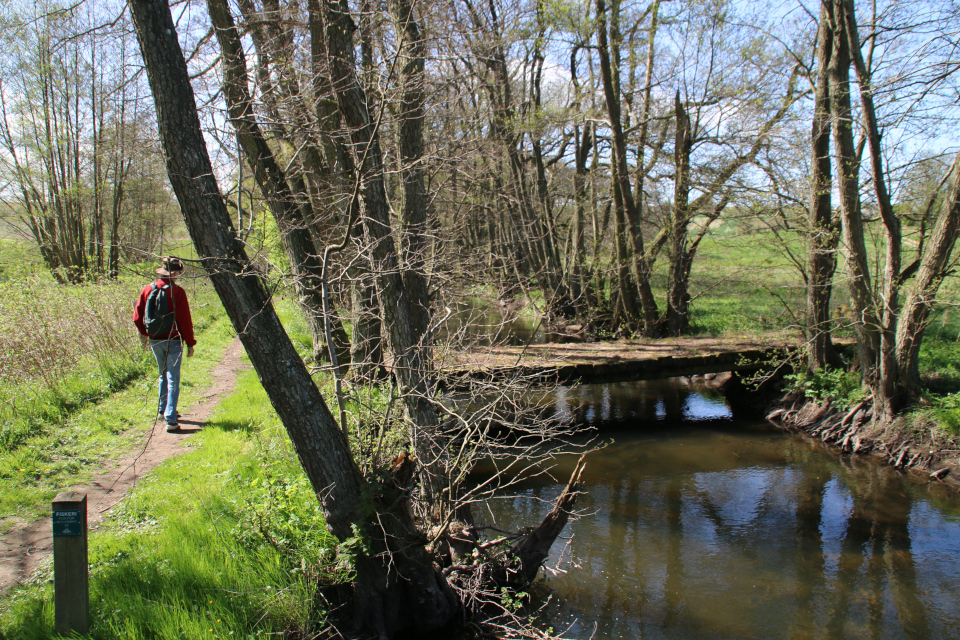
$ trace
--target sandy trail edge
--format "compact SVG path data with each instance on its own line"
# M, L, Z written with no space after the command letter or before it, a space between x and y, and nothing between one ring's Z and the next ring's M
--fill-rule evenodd
M131 451L126 458L102 469L89 485L75 485L63 489L87 493L88 527L95 528L111 508L118 503L143 476L167 459L190 450L183 441L204 426L221 400L232 393L239 372L250 367L242 362L243 347L237 338L227 349L222 360L211 371L212 385L201 395L198 403L191 407L181 407L181 433L166 433L164 421L160 420L144 434L144 444ZM5 593L28 577L52 552L52 525L49 517L9 531L0 542L0 593Z

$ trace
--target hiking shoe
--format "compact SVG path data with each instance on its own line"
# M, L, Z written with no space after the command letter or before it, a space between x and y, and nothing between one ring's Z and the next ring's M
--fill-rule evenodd
M180 427L181 426L177 423L167 423L166 427L166 431L169 433L174 433L179 431Z
M165 416L163 412L158 412L158 418L163 419L165 419ZM176 416L178 419L183 416L182 415L181 413L177 412Z

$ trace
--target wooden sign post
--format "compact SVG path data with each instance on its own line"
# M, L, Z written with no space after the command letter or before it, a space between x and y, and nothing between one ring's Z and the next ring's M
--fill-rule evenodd
M85 494L74 492L65 492L58 495L52 503L54 570L55 629L57 633L65 635L75 632L86 634L89 630L88 542L87 537L87 499Z

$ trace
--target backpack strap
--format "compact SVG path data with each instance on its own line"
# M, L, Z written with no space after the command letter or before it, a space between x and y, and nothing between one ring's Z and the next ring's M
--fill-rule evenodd
M165 289L167 293L170 309L173 314L173 324L171 332L178 331L176 307L174 291L176 286L172 281L170 284L165 285L160 289Z

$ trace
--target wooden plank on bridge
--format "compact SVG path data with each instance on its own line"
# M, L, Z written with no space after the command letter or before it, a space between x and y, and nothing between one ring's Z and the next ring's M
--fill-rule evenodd
M475 380L515 380L532 384L550 382L557 383L652 379L734 371L751 372L781 363L798 350L798 340L780 336L746 339L698 337L657 340L641 340L568 344L554 343L537 344L524 347L487 347L458 353L449 358L444 358L442 382L447 387L457 387Z

